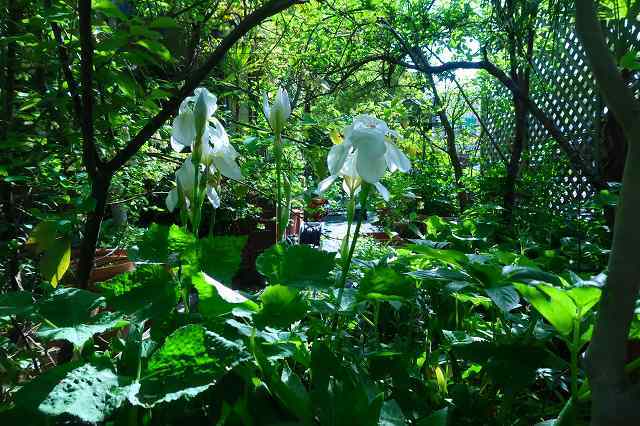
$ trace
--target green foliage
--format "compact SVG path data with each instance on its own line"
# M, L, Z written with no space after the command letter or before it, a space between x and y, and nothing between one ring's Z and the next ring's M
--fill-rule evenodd
M320 251L310 247L301 245L295 246L288 246L277 244L260 255L256 263L257 270L268 279L270 283L302 288L310 287L315 288L324 288L332 285L328 275L333 268L335 254Z

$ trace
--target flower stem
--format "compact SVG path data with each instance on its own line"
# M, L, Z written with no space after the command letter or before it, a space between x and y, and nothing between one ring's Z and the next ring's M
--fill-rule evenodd
M578 318L574 320L572 341L570 346L571 358L571 362L570 366L571 370L571 399L577 402L578 396L578 358L580 347L580 319ZM573 410L572 415L573 419L573 423L575 424L577 415L575 410Z
M276 167L276 171L277 181L275 210L276 226L276 243L280 242L282 233L281 228L282 224L280 222L281 208L282 174L281 166L282 154L282 141L280 132L275 132L275 147Z
M360 211L357 220L352 241L346 258L343 258L342 270L338 287L339 291L336 301L336 306L332 329L335 331L338 325L339 311L347 278L354 252L363 218L366 211L367 202L369 191L369 184L363 183L360 195Z

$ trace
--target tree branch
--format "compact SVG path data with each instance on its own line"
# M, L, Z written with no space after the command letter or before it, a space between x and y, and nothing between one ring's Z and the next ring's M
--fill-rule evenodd
M107 169L110 173L114 173L122 167L128 160L132 158L147 141L177 110L181 101L193 91L219 63L227 52L235 43L252 29L268 18L296 4L301 4L305 0L272 0L257 9L249 15L222 40L218 46L205 62L188 77L183 85L172 98L167 101L159 112L152 118L147 123L113 159L107 163Z
M79 22L79 35L81 51L81 68L80 72L82 88L81 99L82 99L81 118L81 124L83 140L83 161L89 175L93 180L99 174L100 160L95 145L95 141L93 117L93 49L91 15L91 0L79 0L78 4Z
M400 43L402 48L412 59L416 70L429 74L438 74L453 71L459 69L472 69L485 70L501 83L526 105L531 113L543 126L569 158L572 166L579 170L588 180L591 185L598 190L604 188L605 184L600 177L581 157L578 151L573 148L568 140L556 125L537 105L534 101L524 94L516 82L486 58L480 61L455 61L444 63L438 66L429 65L418 53L421 53L407 45L401 35L383 20L384 24Z
M53 20L50 25L56 41L59 58L63 74L67 83L72 100L75 115L79 124L82 120L82 106L80 97L78 93L78 85L74 78L70 67L71 63L68 52L65 46L60 26ZM45 0L44 3L46 9L51 8L51 0Z

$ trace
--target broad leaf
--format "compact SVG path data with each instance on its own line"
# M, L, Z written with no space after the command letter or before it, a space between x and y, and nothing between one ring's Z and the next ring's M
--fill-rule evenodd
M149 407L164 402L168 402L185 397L192 397L206 390L231 369L250 357L241 343L228 340L217 334L209 331L199 325L187 325L177 330L166 338L165 342L150 358L147 369L141 380L141 388L135 402L141 405Z
M16 404L25 409L36 409L40 412L49 416L69 415L74 416L85 422L94 423L102 422L114 413L131 394L135 393L138 385L132 383L130 379L118 376L108 364L91 363L82 365L75 363L70 363L53 368L26 385L16 395Z
M71 326L54 328L45 325L39 329L37 333L38 337L48 341L57 340L64 340L68 341L78 348L80 348L90 339L96 334L110 330L123 327L129 323L124 321L121 314L109 312L104 312L91 319L90 323L86 324L84 323Z
M285 329L294 322L303 319L307 312L307 307L298 290L281 285L271 285L266 287L261 296L261 309L255 316L256 323L261 327L271 326L275 328Z
M73 326L81 324L89 321L94 310L105 305L105 298L95 293L75 288L62 288L56 290L49 296L39 301L38 306L40 314L57 327Z
M574 321L577 317L577 309L575 304L566 292L557 288L543 284L535 286L515 283L514 285L521 295L539 311L541 315L555 327L558 332L566 337L569 336L573 328Z
M33 297L30 292L20 291L18 292L10 292L0 295L0 318L15 315L20 317L28 315L36 309L33 301Z
M413 297L416 291L414 281L409 279L390 268L386 267L379 267L368 270L358 287L358 296L363 299L384 300L392 300L401 301Z
M218 281L227 285L231 285L232 281L240 266L242 258L242 252L247 240L247 236L215 236L201 239L187 249L182 256L182 260L184 264L188 264L187 271L194 275L201 271L214 278Z
M192 278L192 283L198 292L199 297L198 310L204 317L211 319L226 315L231 312L235 308L241 308L250 311L258 311L258 305L254 302L248 299L236 291L227 287L213 278L202 272Z
M288 286L303 288L307 287L318 288L325 288L331 286L333 282L329 275L335 264L335 253L324 252L305 245L288 246L276 244L259 256L256 262L256 269L269 280L270 284L280 284Z

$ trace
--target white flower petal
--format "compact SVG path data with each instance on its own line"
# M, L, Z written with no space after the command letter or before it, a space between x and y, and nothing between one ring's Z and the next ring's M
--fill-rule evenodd
M356 128L352 131L349 139L355 149L356 149L360 152L364 152L368 158L379 157L384 156L386 152L385 135L381 132L374 128L368 127L359 127L361 128Z
M240 181L243 177L242 176L241 170L237 164L235 163L234 159L226 157L216 156L214 158L213 163L218 170L219 170L221 174L229 178Z
M397 146L390 142L386 142L387 150L385 156L388 167L391 172L398 170L405 173L409 171L411 167L411 164L409 160L406 156Z
M350 152L347 156L344 162L343 166L340 170L339 175L346 177L355 178L359 177L357 172L356 165L356 160L357 156L355 152Z
M385 187L379 182L374 183L374 185L377 190L380 194L384 200L388 202L390 198L390 194L386 187Z
M195 131L195 125L193 112L186 111L179 114L174 120L172 129L171 142L172 148L178 152L180 152L186 147L192 145L196 136Z
M369 183L374 183L378 182L385 172L387 167L385 158L384 156L372 155L371 151L363 150L357 150L356 167L358 174L362 179ZM376 151L372 153L376 154Z
M202 99L203 104L206 108L206 113L207 119L213 115L217 109L217 97L213 94L203 87L199 87L194 90L194 96L197 100L198 98Z
M337 176L335 175L331 175L320 182L318 186L317 191L318 193L322 193L329 189L329 188L337 178Z
M328 167L330 174L335 175L339 173L343 166L351 148L351 144L345 141L341 144L335 145L331 148L327 157L327 161Z
M281 87L280 87L278 91L276 99L276 103L282 108L283 120L286 121L289 117L291 113L291 105L287 90Z
M179 198L178 191L176 188L172 188L174 189L170 190L167 196L165 201L167 208L170 212L173 212L177 206L179 202Z
M207 197L212 206L217 209L220 205L220 199L218 194L214 188L210 185L208 185L206 189L206 191Z
M193 189L195 185L195 167L190 157L188 157L176 173L176 179L178 184L181 188L186 197L190 197L193 192Z

